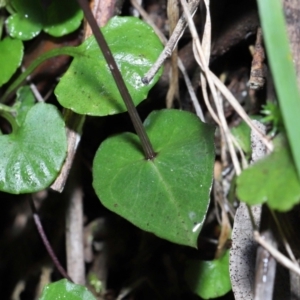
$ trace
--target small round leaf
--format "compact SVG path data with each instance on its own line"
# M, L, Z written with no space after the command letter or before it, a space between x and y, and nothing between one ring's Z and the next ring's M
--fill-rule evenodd
M110 115L126 111L126 107L124 103L108 66L98 45L93 36L77 47L78 53L67 71L61 79L55 90L57 98L61 105L76 112L75 113L99 116ZM155 77L149 85L143 85L141 79L154 63L162 50L162 45L158 38L150 26L137 18L131 17L113 17L105 27L101 29L105 38L116 61L133 100L136 105L146 98L149 91L156 82L161 74L161 70Z
M221 258L210 261L189 261L188 266L186 270L185 276L188 283L192 290L198 295L204 299L216 298L224 295L231 290L231 285L229 273L229 250Z
M7 82L15 72L20 65L23 57L23 43L19 40L12 39L9 37L7 37L0 41L0 64L1 68L0 75L0 86L1 86Z
M79 7L77 1L73 1L65 0L64 1L58 0L52 0L47 10L46 20L44 21L43 26L44 31L53 36L58 37L65 35L72 32L77 29L80 25L83 18L83 14L81 9Z
M42 29L42 21L44 12L41 5L41 2L37 0L25 0L27 1L19 0L11 0L11 5L15 8L16 13L10 16L6 21L6 27L8 32L10 36L22 40L29 40L33 38L39 34Z
M83 14L76 1L60 0L51 0L48 5L45 1L35 0L12 0L12 5L17 13L10 16L6 21L6 26L10 36L23 40L29 40L39 34L42 29L51 35L58 37L72 32L78 28L83 17Z
M176 243L196 247L198 235L203 225L210 199L209 195L212 183L214 156L214 128L201 122L196 116L190 113L176 110L162 110L150 114L144 123L148 135L157 154L153 160L146 160L143 153L137 136L131 133L126 133L108 138L101 145L96 154L93 165L93 185L100 200L107 208L119 214L143 230L150 231L158 236Z
M96 299L90 291L85 287L78 284L75 284L70 282L65 279L62 279L62 280L49 284L44 287L43 292L39 300L52 300L56 299L73 300L96 300Z
M29 110L21 127L11 134L0 136L0 190L6 192L15 194L24 193L29 193L41 190L49 186L56 178L60 170L66 156L67 146L64 121L60 113L55 106L49 104L39 103L34 106Z
M237 179L237 194L240 200L250 205L266 203L273 209L281 211L287 211L300 202L300 183L292 157L285 138L281 134L274 139L275 150L271 154L258 161L242 172L242 173Z

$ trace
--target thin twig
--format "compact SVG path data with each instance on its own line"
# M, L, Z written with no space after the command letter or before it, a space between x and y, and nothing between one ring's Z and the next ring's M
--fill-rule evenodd
M65 186L70 170L72 166L73 162L77 149L79 143L81 138L83 125L85 120L85 115L80 115L66 108L63 113L66 126L67 144L68 144L67 155L66 159L62 168L59 175L51 186L51 189L56 190L54 191L62 192Z
M299 267L299 264L296 258L295 257L293 252L290 246L290 245L287 240L286 236L280 223L275 212L271 209L270 210L271 214L279 231L279 233L281 237L285 248L291 260Z
M179 20L174 30L172 35L169 40L164 49L157 60L153 65L146 75L142 78L142 82L145 84L149 84L149 83L153 78L166 59L171 56L172 52L176 46L179 40L183 34L185 29L187 26L186 18L183 15ZM200 2L200 0L196 0L189 3L189 10L191 15L194 15L197 9Z
M173 105L175 99L176 99L180 102L179 84L178 61L178 50L177 43L171 54L171 65L169 73L170 80L168 81L170 82L166 97L166 107L170 109ZM179 19L179 13L178 0L168 0L167 5L167 15L169 23L169 35L171 36L176 26Z
M204 114L200 105L197 97L193 88L191 81L183 64L181 59L179 57L178 60L178 66L182 74L192 102L195 110L196 114L202 122L205 122L205 119Z
M63 277L67 279L71 282L73 282L73 281L67 273L66 271L60 263L48 239L43 228L42 224L34 204L34 202L31 196L29 198L28 196L30 206L32 211L34 222L45 247L52 261L57 269Z
M300 275L300 269L298 266L285 256L276 249L269 244L260 236L259 232L255 230L254 233L254 239L264 248L281 264L290 270L294 272L299 275Z
M243 108L224 84L215 74L210 71L209 71L212 77L213 81L216 86L231 105L239 115L247 124L250 128L250 129L254 131L259 135L262 140L263 144L264 143L270 152L274 149L272 144L269 140L252 122L252 121Z

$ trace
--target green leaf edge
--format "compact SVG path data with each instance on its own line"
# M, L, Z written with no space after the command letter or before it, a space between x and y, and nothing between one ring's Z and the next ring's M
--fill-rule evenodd
M257 1L261 23L264 35L264 41L266 45L269 63L271 68L276 90L278 95L283 118L289 142L299 178L300 178L300 127L299 123L300 109L300 97L296 75L288 39L282 5L282 1L278 0L262 0Z

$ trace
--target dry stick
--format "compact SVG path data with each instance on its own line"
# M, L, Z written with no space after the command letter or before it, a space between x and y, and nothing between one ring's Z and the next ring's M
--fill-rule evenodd
M180 102L179 92L178 59L178 48L176 44L171 54L171 59L170 78L170 82L169 87L166 98L166 107L170 109L173 105L174 99L176 99ZM171 37L171 35L175 28L179 18L179 13L178 0L168 0L167 5L167 12L169 23L169 34Z
M74 169L75 176L71 176L72 180L70 186L70 201L69 206L66 213L66 245L67 269L69 274L71 274L73 279L75 283L83 285L85 284L85 266L84 257L83 234L83 196L82 189L78 180L78 174L76 168Z
M264 63L265 59L265 54L263 44L262 36L262 32L261 28L258 28L257 33L256 41L255 43L253 56L250 74L250 78L248 84L250 88L250 89L257 90L261 89L264 87L266 79L266 67Z
M201 107L199 103L198 99L196 95L189 77L183 64L181 60L182 59L178 59L178 64L180 71L181 71L184 78L185 82L186 85L192 101L196 114L200 119L203 122L205 122L205 118Z
M260 245L257 246L256 253L255 274L254 285L255 289L254 290L254 300L262 300L260 299L269 300L273 300L273 293L275 280L277 263L273 256L265 249ZM267 241L275 248L278 246L277 242L273 234L273 233L270 229L262 232L263 237Z
M84 247L83 243L84 239L83 228L83 197L82 188L78 179L78 161L75 160L75 168L73 168L73 175L70 176L71 183L69 185L70 192L68 193L70 199L68 208L66 214L66 226L65 230L66 238L67 269L76 283L84 285L85 283L85 268ZM101 0L97 0L93 2L93 15L95 16L100 27L105 25L112 15L110 14L111 10L102 10L102 12L107 11L99 16L99 11L101 8ZM74 131L70 126L68 127L70 140L71 142L67 144L72 147L68 149L72 154L72 160L68 162L72 164L75 152L73 149L76 149L81 137L81 132ZM71 117L74 117L74 121L83 121L78 127L82 128L84 118L67 109L67 111ZM93 34L87 23L84 30L84 41Z
M270 211L277 227L279 231L279 233L283 241L284 246L291 260L299 267L299 264L296 258L295 257L293 252L291 248L289 242L288 244L287 238L277 217L275 212L271 209L270 210Z
M92 31L99 46L109 67L117 86L126 106L132 122L141 142L141 143L146 159L152 159L155 157L155 153L148 137L146 133L140 118L134 105L131 97L125 84L121 74L113 56L102 33L99 29L95 19L90 9L86 0L77 0L82 9L84 13L85 17L87 21L91 27Z
M43 98L37 88L36 85L31 82L31 76L29 76L31 75L27 76L26 80L29 85L31 90L35 97L38 102L45 102ZM26 70L25 67L22 66L21 71L24 72Z
M171 56L172 52L176 46L184 31L187 25L186 19L183 15L179 20L174 30L172 35L166 45L164 49L157 60L151 68L147 73L142 79L143 84L149 84L149 83L153 78L166 59ZM197 9L200 2L200 0L196 0L189 3L189 8L191 15L194 15Z
M264 240L264 238L260 235L258 231L254 231L254 237L257 242L264 248L268 251L269 251L272 256L280 263L287 268L292 271L299 275L300 275L300 269L298 266L272 246Z
M184 65L181 59L178 56L178 66L182 74L189 93L195 110L196 114L200 119L202 122L206 122L205 121L204 115L192 85ZM149 16L147 12L138 4L136 0L131 0L131 3L134 7L140 14L145 21L151 26L160 39L163 44L166 45L168 41L166 38Z
M27 199L29 199L29 203L32 211L34 221L39 234L48 253L51 258L52 261L62 276L67 279L71 282L73 282L72 280L63 267L60 263L57 257L54 252L53 248L52 248L43 228L41 221L38 214L31 196Z
M51 186L51 189L56 190L54 191L62 192L64 188L76 153L78 145L80 141L82 133L82 129L85 119L85 115L80 115L68 109L64 109L63 114L66 126L67 144L67 156L59 175Z

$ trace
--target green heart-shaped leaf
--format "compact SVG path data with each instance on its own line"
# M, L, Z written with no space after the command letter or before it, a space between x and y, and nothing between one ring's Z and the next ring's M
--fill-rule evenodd
M282 136L278 136L274 141L275 150L270 155L258 161L247 169L243 171L241 175L237 179L237 194L240 200L251 205L260 204L266 202L272 209L276 209L282 211L288 211L296 204L300 202L300 184L292 157L285 138Z
M6 26L10 36L23 40L29 40L39 34L42 29L51 35L56 36L61 36L72 32L78 28L83 17L83 14L76 1L60 0L51 0L49 5L43 5L43 1L37 0L12 0L11 5L15 8L16 13L10 16L6 21Z
M87 288L83 286L76 284L70 282L65 279L62 279L62 280L49 284L44 287L43 292L39 300L52 300L56 299L73 300L95 300L95 298L91 292L87 290Z
M189 262L186 271L185 276L187 281L193 292L194 292L198 295L204 299L216 298L224 295L231 290L231 285L229 271L229 250L221 258L210 261L198 261L194 260Z
M176 243L197 247L197 238L202 226L208 208L210 191L212 182L214 155L214 129L210 126L201 122L196 116L190 113L176 110L163 110L156 112L152 112L145 121L144 125L157 155L153 160L145 160L137 135L126 133L108 138L101 145L96 154L93 165L93 185L100 200L107 208L119 214L137 226L144 230L152 232L158 236Z
M23 43L19 40L12 39L8 37L7 37L0 41L0 64L1 68L0 75L0 86L1 86L8 81L15 72L20 65L23 57Z
M120 95L117 87L110 70L94 37L90 37L81 46L77 47L78 54L65 74L61 79L55 90L57 98L61 105L78 113L99 116L114 114L126 111L125 105ZM139 19L131 17L113 17L105 27L101 29L106 40L112 52L125 81L125 83L136 105L146 98L149 91L161 75L161 71L158 73L149 85L143 85L141 79L154 63L162 50L162 45L152 28Z
M28 112L22 126L11 134L0 136L0 190L14 194L36 192L47 187L54 181L58 174L66 156L67 146L64 121L61 115L55 106L49 104L39 103L32 107Z

